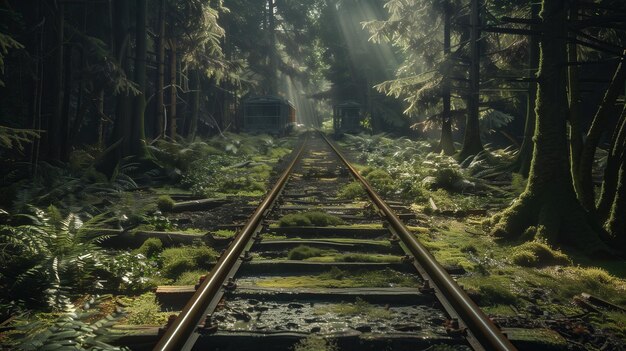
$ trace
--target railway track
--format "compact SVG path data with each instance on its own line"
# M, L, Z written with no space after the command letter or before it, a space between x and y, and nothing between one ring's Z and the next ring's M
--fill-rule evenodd
M270 192L239 232L210 273L193 291L180 291L173 287L160 295L193 294L176 318L170 321L153 350L291 350L296 343L312 334L331 339L340 350L420 350L436 345L448 345L454 349L495 350L516 350L504 334L489 320L418 241L394 212L395 205L384 202L326 137L318 133L309 133ZM281 226L277 224L284 215L304 212L309 208L340 218L347 225L335 226ZM337 199L337 191L354 180L363 182L369 200L363 202Z

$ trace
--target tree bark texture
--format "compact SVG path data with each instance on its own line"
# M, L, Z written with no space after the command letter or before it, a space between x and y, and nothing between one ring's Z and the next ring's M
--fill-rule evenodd
M617 125L612 137L611 147L607 157L607 164L604 171L603 181L599 200L596 213L597 218L603 223L609 218L618 185L619 177L620 158L624 157L624 149L626 149L626 106L624 106Z
M580 197L581 191L581 187L579 175L577 171L580 164L580 159L583 146L581 123L581 114L582 104L580 92L579 75L579 67L576 65L569 65L568 70L569 116L569 127L570 149L572 173L575 190ZM568 62L578 62L577 51L577 45L574 41L577 37L575 33L570 32L570 40L568 44ZM570 5L569 14L569 20L573 22L578 20L578 11L577 0L573 0Z
M626 78L626 51L624 51L621 61L616 69L614 75L602 101L594 117L590 128L587 133L584 147L582 150L578 171L580 182L580 191L579 198L584 207L589 211L595 211L595 194L592 175L593 164L597 147L603 134L609 125L610 118L616 111L616 101L624 86L624 82Z
M157 46L157 62L156 93L156 104L155 108L156 114L156 125L157 137L162 137L164 133L164 119L165 101L164 97L165 75L165 0L159 0L159 10L157 28L158 35L156 44Z
M140 92L134 99L134 104L132 120L132 128L129 136L131 139L131 151L132 155L144 158L148 156L145 140L145 116L146 94L146 71L147 49L147 35L146 31L147 13L147 5L146 0L136 0L136 12L135 35L136 48L134 69L135 81Z
M177 51L176 44L174 40L169 40L170 50L170 94L170 107L168 117L168 136L172 139L176 139L177 127Z
M469 78L470 82L469 91L467 99L467 109L468 109L465 128L463 147L459 155L460 160L463 160L470 156L475 155L483 151L483 147L480 137L479 117L480 83L479 81L480 77L480 16L481 0L471 0L470 15L470 57Z
M451 101L451 95L450 80L447 74L444 78L442 89L442 114L441 118L442 126L440 142L437 148L437 152L442 152L446 155L452 155L456 152L453 141L452 132ZM444 8L444 52L445 60L449 60L451 51L451 13L449 4L446 4Z

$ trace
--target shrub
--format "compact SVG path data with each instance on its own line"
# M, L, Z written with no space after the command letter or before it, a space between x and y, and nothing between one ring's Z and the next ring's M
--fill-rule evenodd
M188 246L184 247L168 248L161 253L162 271L164 276L174 279L181 275L182 273L199 269L210 269L219 256L215 250L207 246Z
M547 244L534 241L525 243L515 248L511 258L514 263L521 266L530 267L543 267L553 265L567 265L571 264L570 259L560 251L551 249Z
M386 171L380 169L376 169L366 173L368 174L364 177L368 182L375 190L383 195L388 195L394 192L395 190L394 180L391 177Z
M168 212L172 210L174 208L175 202L169 195L160 195L157 201L157 206L161 212Z
M157 325L162 324L162 320L163 318L160 313L161 308L156 299L156 295L151 292L150 293L146 293L135 298L132 302L126 309L128 313L127 323L131 325Z
M148 258L157 256L161 252L163 251L163 244L160 239L156 238L147 238L139 248L135 250L135 253L140 254Z
M351 200L352 199L361 199L365 197L366 193L365 191L359 182L351 182L340 189L337 195L339 198Z
M444 168L437 168L434 175L435 179L435 184L439 187L447 189L453 188L454 184L463 178L462 174L456 169L443 167Z

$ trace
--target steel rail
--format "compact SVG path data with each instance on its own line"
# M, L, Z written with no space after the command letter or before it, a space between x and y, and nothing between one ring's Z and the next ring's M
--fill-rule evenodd
M206 314L213 297L220 292L228 276L255 232L259 228L267 210L269 210L284 187L294 167L300 158L308 140L307 136L290 163L272 189L258 207L224 254L220 258L208 276L201 284L176 319L167 329L153 349L155 351L173 351L190 350L197 339L197 329L200 322L206 318Z
M393 211L349 162L338 149L324 134L320 132L323 138L330 146L356 179L360 181L374 203L381 210L391 226L425 271L430 277L435 286L459 316L462 322L467 326L468 330L485 350L512 351L517 349L483 312L476 304L458 285L447 272L408 229Z

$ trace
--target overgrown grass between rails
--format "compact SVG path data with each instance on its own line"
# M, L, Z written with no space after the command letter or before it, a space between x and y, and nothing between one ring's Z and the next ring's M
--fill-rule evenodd
M279 219L279 227L309 226L317 226L321 227L337 225L346 223L340 218L326 213L321 211L310 211L301 213L288 214Z
M301 260L311 262L360 262L383 263L395 263L401 261L401 257L392 255L374 254L352 253L341 253L336 250L322 249L312 247L303 245L297 247L292 249L288 252L287 258L290 260Z
M374 271L346 271L333 267L330 271L316 275L270 277L254 281L257 286L265 287L288 288L346 288L369 287L417 287L420 281L414 276L402 273L389 269Z

